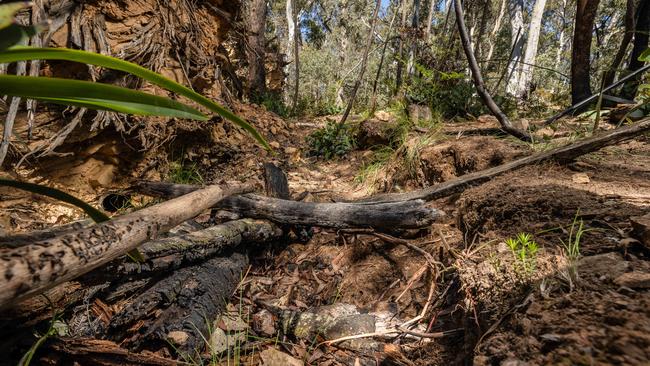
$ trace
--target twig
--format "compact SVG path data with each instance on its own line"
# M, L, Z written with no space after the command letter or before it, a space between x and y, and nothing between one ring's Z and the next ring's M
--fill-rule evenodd
M457 332L463 330L462 328L459 328L448 331L432 333L422 333L410 330L404 329L398 329L382 331L383 332L364 333L356 335L348 336L326 341L320 343L315 347L317 348L323 345L331 346L333 344L349 340L376 337L383 337L394 334L405 334L414 336L422 338L441 338Z
M424 265L416 272L416 273L412 275L408 282L406 287L394 301L394 302L398 302L402 297L413 285L426 271L427 267L428 268L429 264L428 263Z
M387 242L394 244L404 245L410 249L415 251L425 257L425 259L434 270L438 264L442 266L441 262L436 261L431 254L420 248L403 239L394 237L383 233L371 232L370 234L375 236Z

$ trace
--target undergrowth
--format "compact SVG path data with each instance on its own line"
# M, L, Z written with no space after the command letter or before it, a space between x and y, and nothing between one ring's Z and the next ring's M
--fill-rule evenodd
M433 113L432 119L428 120L421 119L415 122L407 115L405 105L397 103L387 111L395 118L393 122L387 128L385 132L389 139L389 143L373 150L371 157L363 166L355 178L356 183L364 185L371 193L383 186L386 190L392 188L393 178L398 176L402 179L417 179L420 168L420 153L426 147L442 139L442 117L440 113ZM415 127L427 132L414 132Z
M307 141L310 149L308 153L312 156L321 157L325 159L331 159L335 157L340 157L346 154L355 148L356 142L352 125L348 124L339 127L339 122L329 121L325 127L317 130L307 137Z
M198 169L197 165L194 163L187 163L183 160L178 161L170 162L170 167L168 175L168 180L173 183L180 184L196 184L200 185L204 184L204 180Z
M580 248L582 237L589 230L584 228L584 223L582 219L579 219L579 210L573 220L570 227L568 237L566 241L560 239L563 247L563 254L566 258L568 262L566 270L561 273L562 276L569 285L569 286L572 291L574 287L579 280L579 275L577 267L577 263L580 257Z
M538 244L533 239L531 235L527 233L520 233L514 238L509 238L505 241L512 253L515 260L515 270L520 273L529 275L535 271L537 262L537 254L539 250Z

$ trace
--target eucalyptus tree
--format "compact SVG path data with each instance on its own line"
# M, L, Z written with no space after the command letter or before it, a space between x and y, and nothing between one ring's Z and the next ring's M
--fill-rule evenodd
M571 69L571 88L572 104L577 104L591 95L591 50L594 21L598 10L599 0L577 0L573 40L572 46Z

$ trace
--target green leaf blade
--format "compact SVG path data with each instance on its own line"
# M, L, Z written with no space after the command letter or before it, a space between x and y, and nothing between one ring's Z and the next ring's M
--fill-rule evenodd
M159 86L183 96L207 108L211 111L234 123L248 132L267 150L272 150L269 144L259 132L250 124L224 107L198 93L159 74L133 63L108 56L79 50L74 50L63 48L37 48L16 46L0 53L0 63L6 63L19 61L40 59L45 60L57 60L78 62L130 73Z
M21 10L32 5L30 1L20 1L22 2L17 2L6 4L0 4L0 30L9 27L13 23L16 13Z
M147 116L161 116L207 120L207 117L195 109L170 99L111 85L84 81L52 78L6 75L0 75L0 95L7 95L52 102L60 104L81 106L96 109Z

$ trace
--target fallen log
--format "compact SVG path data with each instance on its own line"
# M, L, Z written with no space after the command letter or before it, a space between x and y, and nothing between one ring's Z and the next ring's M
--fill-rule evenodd
M227 198L218 204L219 208L235 212L245 217L265 219L284 224L317 226L341 229L350 228L372 228L379 231L393 231L403 229L422 228L430 225L443 215L441 211L423 206L425 201L417 200L407 202L385 203L325 203L299 202L265 197L253 194L247 194Z
M0 236L0 247L8 247L13 248L30 244L39 241L51 239L64 234L80 230L93 224L93 220L82 220L59 226L46 230L40 230L7 236Z
M646 119L632 125L616 129L603 134L582 140L571 144L535 154L492 168L465 175L431 187L426 189L403 193L382 194L363 199L357 202L372 203L394 203L421 200L429 201L449 196L463 191L469 188L486 182L499 175L516 170L529 165L550 161L555 161L559 163L568 163L581 156L620 142L634 138L643 133L650 131L650 119Z
M223 198L230 195L245 192L252 188L248 185L223 190L220 186L210 186L175 199L116 218L110 221L52 238L16 248L0 248L0 309L6 307L43 292L57 285L75 278L111 261L183 222L192 218L215 205Z
M196 266L185 267L175 271L168 277L158 282L146 291L138 296L110 320L110 327L113 332L117 332L119 339L123 339L124 329L134 334L124 342L135 348L141 349L145 345L151 349L156 349L151 345L164 346L172 342L176 349L186 354L192 354L198 349L204 348L203 339L209 339L208 331L216 318L223 310L233 293L243 274L243 271L248 264L248 258L244 255L236 253L228 257L210 259Z
M324 203L302 202L268 197L252 194L244 194L227 198L217 204L215 208L231 211L244 217L265 219L282 224L328 227L340 229L347 228L372 228L379 231L392 231L401 229L420 228L428 226L443 215L441 211L425 207L423 201L415 200L408 202L382 203ZM140 181L130 189L139 193L158 197L171 198L183 193L201 188L199 186L174 184L161 182Z
M102 272L123 275L131 275L139 273L161 272L168 271L203 261L220 254L229 249L233 249L244 243L257 244L265 243L282 236L283 231L271 222L259 220L243 219L225 223L189 233L147 242L138 248L144 259L143 264L124 260L107 266Z

